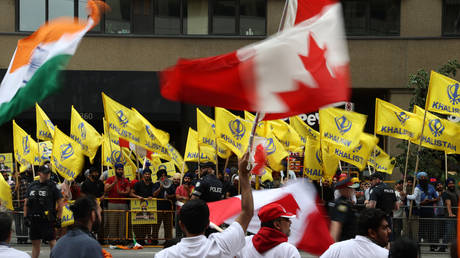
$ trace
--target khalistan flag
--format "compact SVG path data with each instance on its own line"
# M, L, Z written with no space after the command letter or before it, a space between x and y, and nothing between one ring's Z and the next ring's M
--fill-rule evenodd
M71 56L75 53L80 41L87 32L97 25L100 19L100 12L104 10L106 6L102 1L94 0L89 0L87 5L90 17L86 20L80 20L76 18L64 17L53 20L43 25L31 35L23 39L19 40L6 74L0 85L0 125L10 120L20 113L24 110L33 106L35 102L39 102L59 89L58 78L59 73L67 64Z

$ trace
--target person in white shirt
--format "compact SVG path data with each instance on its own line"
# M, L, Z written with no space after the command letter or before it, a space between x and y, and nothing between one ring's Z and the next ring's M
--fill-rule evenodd
M295 246L287 242L290 232L291 218L295 217L295 215L287 212L283 206L277 203L271 203L266 205L259 210L258 216L261 222L261 227L256 235L246 237L246 245L237 256L239 258L280 257L285 258L300 258L300 254Z
M209 209L206 203L199 199L191 200L184 204L179 213L179 225L186 237L181 239L179 243L171 247L164 249L154 256L158 258L167 257L210 257L233 257L245 246L245 233L254 212L254 208L253 199L249 177L250 172L247 168L248 158L247 152L239 162L239 173L241 193L241 212L234 222L227 229L220 233L215 233L206 238L204 234L209 224Z
M384 212L378 209L373 208L369 208L362 211L358 220L358 234L354 239L338 242L330 246L326 252L321 255L321 258L340 258L338 257L366 258L370 257L377 258L387 258L389 253L388 249L385 248L388 244L391 231Z
M30 256L26 253L22 251L17 250L13 248L8 245L11 239L12 233L12 224L13 220L12 218L8 213L4 212L0 212L0 257L5 258L30 258Z

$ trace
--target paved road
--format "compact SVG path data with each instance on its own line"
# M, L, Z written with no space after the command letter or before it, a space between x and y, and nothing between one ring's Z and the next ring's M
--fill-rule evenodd
M161 250L161 248L154 248L150 247L140 250L113 250L106 248L113 256L115 258L121 258L125 257L134 258L153 258L154 254ZM446 253L441 254L437 253L423 253L427 251L423 247L422 252L422 258L447 258L450 256ZM26 244L24 245L13 245L13 247L31 254L31 250L32 248L30 244ZM48 258L50 254L48 246L42 246L40 258ZM307 258L316 257L303 252L301 254L302 257Z

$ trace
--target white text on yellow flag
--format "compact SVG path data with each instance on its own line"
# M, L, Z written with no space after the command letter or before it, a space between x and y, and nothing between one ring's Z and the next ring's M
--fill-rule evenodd
M75 109L72 105L71 112L71 122L70 137L75 141L79 143L82 148L83 154L89 157L91 162L91 164L97 152L97 150L102 143L102 137L92 125L85 121Z
M53 143L53 147L51 161L52 167L63 177L68 180L74 180L78 176L82 169L84 164L84 157L80 145L62 132L57 128L55 128L55 133Z

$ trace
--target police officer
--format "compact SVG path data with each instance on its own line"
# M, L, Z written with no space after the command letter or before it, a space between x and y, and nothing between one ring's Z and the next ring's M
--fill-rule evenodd
M212 162L208 162L201 165L201 171L200 175L201 179L196 183L191 199L201 199L206 202L211 202L220 200L224 198L223 185L221 181L216 177L215 172L215 166Z
M330 231L332 238L336 241L342 241L350 239L355 237L356 231L357 211L351 199L354 194L355 189L359 187L359 183L353 183L350 177L346 175L341 175L335 187L340 193L340 195L334 202L330 203L330 208L329 210L331 222L330 227Z
M28 188L26 193L24 205L24 210L25 224L30 227L30 239L32 242L32 258L39 258L41 240L49 241L50 249L52 249L56 242L55 232L54 227L60 227L60 220L62 213L62 202L63 198L61 193L54 182L50 180L51 169L46 165L38 167L39 179L31 183Z

